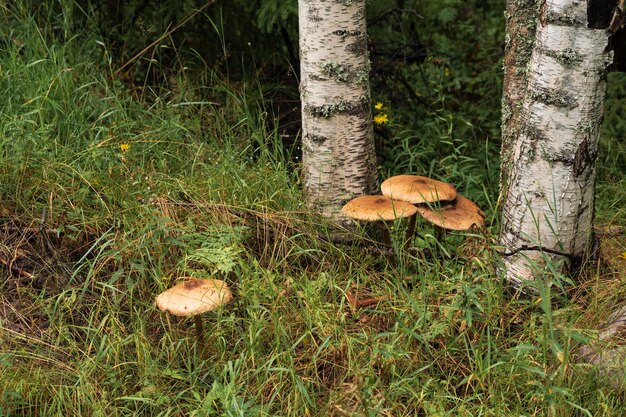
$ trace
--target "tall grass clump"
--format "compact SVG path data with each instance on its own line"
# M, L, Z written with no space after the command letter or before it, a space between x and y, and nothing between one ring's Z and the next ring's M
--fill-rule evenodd
M282 95L287 87L263 80L263 70L241 57L241 67L252 68L237 79L200 60L184 60L194 53L180 51L180 66L170 66L142 55L126 72L116 72L123 65L95 22L97 12L60 2L33 10L19 5L2 8L0 86L7 99L0 101L0 219L0 416L374 416L624 415L623 393L574 360L575 349L593 338L592 324L607 315L608 307L593 290L617 279L599 262L583 283L573 285L554 268L546 270L533 298L514 294L497 279L494 230L468 235L452 234L439 243L428 225L418 226L417 251L401 252L392 263L372 239L353 229L354 244L333 242L333 226L305 208L299 187L295 149L283 145L281 119L268 98ZM399 111L397 122L378 129L380 135L392 133L381 167L385 174L407 169L451 178L495 213L496 153L493 126L476 127L487 113L476 113L464 100L471 72L457 62L463 80L449 80L435 61L428 63L433 89L431 119L420 121L423 136L408 128L411 114ZM224 279L234 291L234 301L216 312L202 316L210 336L201 350L193 338L193 323L157 312L153 298L183 276ZM624 131L616 124L604 135L602 178L612 177L614 182L600 188L600 206L613 210L607 194L622 198L621 160L612 155ZM450 99L446 92L456 83L462 93ZM447 6L443 19L462 5L452 1ZM399 225L392 230L398 247L403 233ZM77 10L83 13L78 26L72 23ZM136 77L158 71L159 78ZM491 69L484 79L497 76Z

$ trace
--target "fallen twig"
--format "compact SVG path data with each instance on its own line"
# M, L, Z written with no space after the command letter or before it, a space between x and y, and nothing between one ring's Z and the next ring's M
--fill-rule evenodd
M386 297L381 297L379 298L375 297L363 299L360 299L349 291L346 292L346 297L349 303L353 308L357 309L370 306L375 305L382 301L386 299Z
M35 279L35 276L31 273L19 267L13 262L6 259L0 253L0 264L2 264L6 266L9 270L23 277L33 280Z

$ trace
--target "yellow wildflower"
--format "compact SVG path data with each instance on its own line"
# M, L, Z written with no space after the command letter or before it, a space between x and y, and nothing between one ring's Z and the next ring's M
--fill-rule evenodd
M445 77L449 77L450 75L450 69L446 67L444 70L444 75Z
M626 252L622 253L620 257L624 259L626 259Z
M383 103L381 102L377 102L374 106L375 109L377 110L381 110L383 107Z
M375 124L380 125L382 125L388 123L388 115L386 114L379 114L375 116L373 120Z
M124 153L128 151L130 147L130 144L125 143L121 143L123 144L120 144L119 148L122 153Z

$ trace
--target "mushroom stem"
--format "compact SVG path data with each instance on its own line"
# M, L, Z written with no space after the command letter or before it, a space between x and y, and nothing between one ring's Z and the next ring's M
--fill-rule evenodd
M437 241L438 242L442 242L445 236L445 229L439 226L435 225L434 224L435 237Z
M409 249L413 236L415 229L416 222L416 218L417 214L414 214L414 215L410 217L408 226L405 234L404 249L405 251Z
M389 247L390 248L392 247L392 243L389 229L387 223L383 221L380 226L381 231L382 235L382 240L385 246Z
M200 315L195 315L194 318L197 341L197 342L200 349L203 349L204 345L204 336L203 323L201 318Z
M389 226L386 221L382 221L377 223L377 224L381 230L381 235L382 241L385 247L388 251L388 254L386 255L388 262L393 263L395 259L393 252L393 247L389 230Z

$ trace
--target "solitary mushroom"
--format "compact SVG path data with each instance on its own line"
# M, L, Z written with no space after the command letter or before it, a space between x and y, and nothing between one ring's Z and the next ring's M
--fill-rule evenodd
M455 187L447 183L426 177L414 175L398 175L389 178L381 184L382 194L395 200L399 200L409 202L413 204L421 204L451 201L455 199L457 195ZM416 219L414 215L410 220L405 237L405 249L409 245L415 229Z
M225 282L217 279L198 279L190 278L190 279L176 285L160 294L156 299L156 305L161 311L170 313L176 316L193 316L194 318L198 344L201 346L204 344L203 323L199 315L205 312L212 311L229 302L233 297L232 293Z
M461 195L457 195L453 203L436 208L431 208L427 206L418 206L417 210L425 219L435 225L438 234L441 234L441 229L464 231L469 230L475 226L481 228L485 226L485 218L481 209L471 201Z
M386 246L391 247L391 240L388 228L386 226L386 222L395 220L401 218L414 216L417 211L416 207L410 203L400 201L396 201L382 195L368 195L355 198L343 206L342 211L345 215L353 219L358 220L378 223L374 224L382 229L382 234L383 242Z

